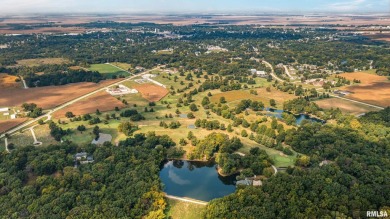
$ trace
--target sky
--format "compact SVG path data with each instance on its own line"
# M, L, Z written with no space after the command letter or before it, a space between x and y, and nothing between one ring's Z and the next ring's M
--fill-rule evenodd
M0 0L0 14L18 14L51 13L225 13L270 12L268 13L281 12L299 13L318 12L351 13L369 13L371 12L390 13L390 0Z

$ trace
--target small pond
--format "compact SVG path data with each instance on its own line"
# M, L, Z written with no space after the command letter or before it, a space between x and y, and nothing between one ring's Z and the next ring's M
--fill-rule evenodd
M298 115L294 115L296 119L296 125L299 125L303 122L301 121L307 120L311 122L314 122L325 123L325 121L315 118L308 116L310 115L304 114L300 114ZM265 108L266 114L265 114L266 116L275 117L279 119L282 119L282 113L285 111L271 108Z
M225 177L220 176L217 171L215 162L199 162L175 160L173 161L167 161L163 166L160 172L160 178L165 186L164 191L169 195L181 197L187 197L198 200L207 201L225 196L235 192L236 188L235 183L236 175Z

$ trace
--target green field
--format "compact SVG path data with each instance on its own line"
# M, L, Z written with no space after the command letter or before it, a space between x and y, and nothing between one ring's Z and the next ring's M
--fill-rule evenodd
M207 206L201 205L175 200L168 199L168 205L169 203L168 209L167 216L172 218L173 219L198 219L202 217L202 212L205 208Z
M93 71L97 71L102 74L104 74L107 78L111 78L113 76L121 76L119 75L127 76L130 74L126 72L108 64L92 64L89 69L89 70Z

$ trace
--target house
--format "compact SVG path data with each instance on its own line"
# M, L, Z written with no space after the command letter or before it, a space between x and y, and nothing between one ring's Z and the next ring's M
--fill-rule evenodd
M241 185L243 185L247 186L252 185L252 180L251 180L247 178L243 179L245 180L240 180L236 182L236 186Z
M253 180L253 186L262 186L262 181L260 180Z
M9 108L0 108L0 112L8 112L9 110Z
M319 165L320 167L326 165L328 165L332 163L333 162L328 160L324 160L320 162Z
M89 157L88 155L84 161L84 159L80 161L80 164L84 164L93 163L94 161L93 157L91 154Z
M265 71L256 71L256 75L259 77L265 78L269 76L268 75Z
M93 156L92 155L88 156L89 155L85 152L80 152L82 153L77 153L74 155L75 161L75 162L80 161L80 164L86 164L94 162Z
M255 69L250 69L251 73L254 74L258 71Z
M87 153L86 152L82 152L80 153L76 153L74 157L75 157L75 161L76 160L86 159L87 157Z

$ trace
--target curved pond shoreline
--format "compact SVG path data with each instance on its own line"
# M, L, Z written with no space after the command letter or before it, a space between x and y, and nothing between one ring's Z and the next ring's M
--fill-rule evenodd
M205 161L194 161L172 160L164 163L160 172L160 178L164 185L164 192L170 195L181 197L187 197L204 201L208 201L228 195L236 191L235 183L237 174L225 177L218 174L217 169L217 164L213 161L203 162Z
M283 119L282 117L282 113L285 112L294 115L294 116L296 119L295 125L299 125L305 120L312 122L318 122L323 124L327 122L325 121L315 117L312 115L302 113L300 114L294 114L290 112L282 110L271 108L265 108L264 110L266 111L265 115L271 117L275 117L279 119Z

